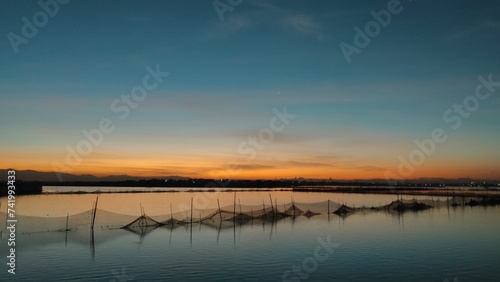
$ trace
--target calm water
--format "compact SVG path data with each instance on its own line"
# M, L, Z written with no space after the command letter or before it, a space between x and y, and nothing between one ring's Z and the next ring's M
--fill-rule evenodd
M467 207L443 208L401 214L381 212L361 212L344 218L334 215L320 215L309 218L302 216L293 220L289 218L273 223L251 223L229 228L218 228L197 224L172 229L160 227L142 236L122 229L97 229L94 233L94 241L91 245L90 232L58 232L17 234L16 276L8 274L6 264L7 241L4 228L1 244L3 266L0 273L0 280L7 281L235 281L418 281L492 281L500 281L500 207L492 207ZM119 194L104 194L99 197L99 208L109 211L138 216L140 202L148 214L164 214L172 202L174 211L181 208L180 203L189 203L191 196L200 209L217 206L216 199L224 206L233 203L233 193L219 193L209 194L180 192L175 193ZM91 208L96 195L38 195L18 198L16 208L19 215L59 216L81 212ZM385 204L394 200L396 196L319 193L299 193L272 191L271 197L281 202L294 200L298 202L340 201L357 206ZM237 195L241 203L258 204L269 197L270 192L242 192ZM5 209L5 199L1 199L3 212Z

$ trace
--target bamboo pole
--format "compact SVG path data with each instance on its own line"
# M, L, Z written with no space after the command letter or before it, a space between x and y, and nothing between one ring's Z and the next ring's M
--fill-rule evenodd
M236 191L234 192L233 207L233 223L235 222L236 218L235 219L236 207Z
M95 229L94 228L96 214L98 203L98 195L95 202L95 204L93 214L92 220L91 223L91 230Z
M173 226L174 223L173 218L172 204L170 201L170 205L171 219L171 225Z
M191 199L191 215L190 222L192 228L193 216L193 196Z
M239 198L238 200L239 202L240 214L242 214L241 202Z
M263 199L263 209L262 218L264 218L265 212L265 204Z
M275 215L277 216L278 211L277 198L275 198Z
M270 202L273 214L274 216L274 205L272 199L271 194L269 194Z
M220 220L222 221L222 217L221 210L220 206L219 199L217 199L218 207L218 212L220 216Z

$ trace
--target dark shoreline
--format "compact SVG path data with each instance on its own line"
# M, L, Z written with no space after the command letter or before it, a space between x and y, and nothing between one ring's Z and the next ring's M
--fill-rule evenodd
M412 195L435 196L456 196L479 197L500 196L500 189L476 188L469 188L465 187L462 189L439 187L411 187L413 188L405 187L362 187L358 186L330 187L321 187L297 187L293 188L293 192L322 192L341 193L364 194L375 194L398 195Z
M500 189L487 188L475 186L474 187L457 185L452 188L446 188L441 185L429 186L426 187L405 185L391 186L369 183L358 183L334 182L328 183L269 180L224 180L220 182L204 179L188 180L172 180L166 181L155 179L144 181L117 181L95 182L38 182L16 181L16 195L35 195L44 193L43 186L63 186L72 187L76 186L101 187L115 187L130 188L130 191L95 191L91 192L79 191L57 192L53 194L89 194L110 193L149 193L156 192L167 193L178 192L177 190L173 191L169 191L164 188L193 188L183 192L214 192L222 188L221 192L248 191L283 191L304 192L321 192L367 194L384 194L415 195L440 196L464 196L479 197L500 196ZM7 195L7 184L4 182L0 184L0 197ZM142 191L133 190L134 187L152 188L152 191L140 190ZM162 188L161 192L154 188Z
M252 189L246 188L232 188L221 190L216 190L212 188L205 188L199 187L199 189L192 189L180 191L175 189L176 188L171 186L172 190L157 190L154 188L166 188L164 187L151 187L151 190L133 190L134 187L123 187L109 186L107 187L126 188L131 188L127 191L122 190L112 191L102 191L100 190L88 192L79 190L80 191L56 192L43 192L39 194L58 194L56 195L65 194L130 194L153 193L177 193L181 192L194 193L203 193L201 192L215 193L222 192L220 193L233 192L262 192L285 191L293 191L292 188L256 188ZM136 187L139 188L145 188L143 187Z
M42 193L43 183L39 182L28 182L17 180L14 184L15 189L12 191L16 191L14 195L35 195L40 194ZM7 182L1 182L0 185L0 197L4 197L8 196L8 187Z

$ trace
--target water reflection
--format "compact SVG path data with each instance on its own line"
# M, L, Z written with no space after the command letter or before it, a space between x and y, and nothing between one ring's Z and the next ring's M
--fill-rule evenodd
M241 279L264 280L280 279L282 273L292 265L300 263L314 250L317 238L329 236L342 247L311 276L311 280L324 280L336 277L355 280L367 277L374 280L397 280L404 276L411 280L442 281L441 277L458 276L460 280L495 280L500 274L495 266L500 262L498 257L500 228L495 222L500 221L500 206L464 206L459 203L469 203L468 199L436 198L414 198L419 201L426 199L433 208L421 210L412 209L413 197L356 195L296 193L255 193L248 197L244 194L221 193L204 206L197 202L193 193L176 194L118 195L113 203L109 195L100 195L97 214L88 213L96 199L95 195L48 195L20 197L19 212L25 214L19 216L18 251L24 267L19 277L23 281L38 274L39 280L52 281L62 279L61 270L72 269L71 279L90 280L125 266L129 273L144 280L219 280L227 278L229 268ZM120 228L138 219L144 214L162 225L151 225L146 221L137 225L135 230ZM400 208L392 211L379 208L378 202ZM47 233L47 225L53 219L57 228ZM23 232L26 227L42 229L36 232ZM93 230L90 223L94 214L96 222ZM51 264L59 266L47 271ZM58 210L47 204L57 204ZM282 212L289 216L276 216ZM411 206L403 207L406 202Z

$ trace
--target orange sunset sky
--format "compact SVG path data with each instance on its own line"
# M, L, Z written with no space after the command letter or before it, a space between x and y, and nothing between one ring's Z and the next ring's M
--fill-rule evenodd
M385 178L389 175L401 178L453 178L500 179L500 76L499 69L500 22L484 14L458 9L452 14L442 13L430 3L412 3L375 34L365 31L365 23L381 21L367 11L352 8L326 7L299 2L289 6L254 1L245 4L221 17L212 12L172 3L149 5L129 2L123 11L108 3L101 3L99 9L80 3L66 4L64 15L53 19L28 40L20 42L10 35L1 42L0 95L0 168L26 169L96 175L125 175L149 177L178 176L201 178L268 179L302 177L308 178L357 179ZM4 34L11 32L23 36L21 16L36 12L14 8L3 20Z

